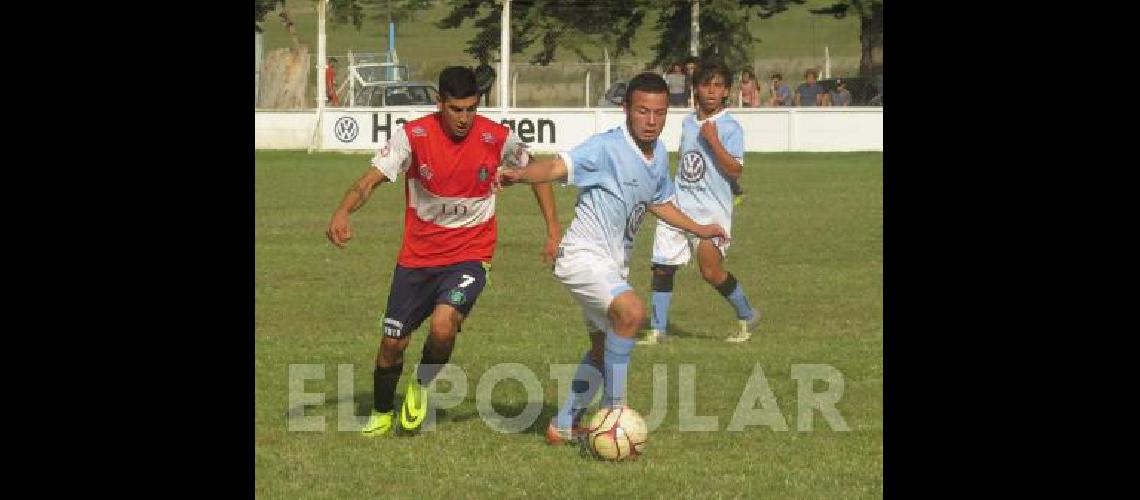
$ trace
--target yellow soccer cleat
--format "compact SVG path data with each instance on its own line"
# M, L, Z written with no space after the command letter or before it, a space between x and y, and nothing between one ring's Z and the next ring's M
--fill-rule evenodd
M380 412L373 409L368 422L361 431L364 436L369 437L376 437L388 433L392 426L394 415L394 411L384 412Z
M414 377L409 382L400 412L400 422L402 427L406 430L413 431L419 428L423 422L427 414L427 389L422 387Z

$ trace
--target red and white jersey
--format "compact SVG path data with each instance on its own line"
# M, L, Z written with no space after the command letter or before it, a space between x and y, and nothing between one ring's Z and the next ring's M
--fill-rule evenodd
M500 164L508 163L521 167L528 163L530 156L525 144L507 127L476 114L466 138L456 143L443 130L441 115L437 112L406 123L396 128L389 142L376 153L370 163L393 182L401 172L405 174L405 191L407 202L403 242L397 262L404 267L433 267L474 260L488 262L492 259L496 238L495 198L491 188Z

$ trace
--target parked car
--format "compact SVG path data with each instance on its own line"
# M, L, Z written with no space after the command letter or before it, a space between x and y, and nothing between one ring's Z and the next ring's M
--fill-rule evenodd
M598 99L596 106L601 107L606 107L621 106L623 102L628 83L629 82L623 81L612 83L609 89Z
M846 82L847 89L851 94L851 106L882 106L882 75L873 77L849 77L831 78L818 80L818 83L828 92L835 91L837 80L841 79Z
M381 83L357 88L357 92L353 101L353 106L370 107L411 106L425 106L436 105L438 98L438 90L433 86L425 82L392 82L388 83Z
M409 72L407 66L391 62L373 62L365 57L357 63L349 66L349 76L345 84L349 86L347 107L426 106L435 105L438 98L437 89L429 83L418 81L408 81Z

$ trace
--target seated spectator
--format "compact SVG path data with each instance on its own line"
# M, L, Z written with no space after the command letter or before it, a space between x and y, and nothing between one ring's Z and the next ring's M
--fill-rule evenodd
M836 79L836 89L830 92L830 103L834 106L849 106L851 101L851 92L847 89L846 82L842 79Z
M782 81L782 75L778 73L771 75L770 92L771 92L768 103L769 106L789 106L793 103L790 89L787 84Z
M754 75L751 71L746 69L742 73L740 81L740 102L743 107L759 107L759 95L757 82Z
M813 69L809 69L804 73L805 82L800 84L796 90L794 101L796 106L800 107L815 106L826 106L828 97L822 86L817 83L818 72Z

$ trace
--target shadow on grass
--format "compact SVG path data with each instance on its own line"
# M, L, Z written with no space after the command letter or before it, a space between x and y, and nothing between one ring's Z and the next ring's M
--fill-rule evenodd
M510 429L510 433L525 433L539 435L544 435L548 422L557 413L557 407L553 404L542 402L536 417L531 421L521 421L518 425L502 421L519 417L527 410L528 402L510 403L491 402L491 409L481 416L472 394L456 407L445 409L435 409L434 418L436 425L445 425L449 423L459 423L479 418L493 428L498 425ZM353 395L352 402L356 416L361 420L372 412L373 405L373 393L369 391L358 391ZM335 408L342 402L334 398L328 398L323 406L327 408ZM396 394L393 407L397 412L403 403L403 394Z
M696 333L688 330L683 327L679 326L675 323L669 322L666 328L666 332L668 336L679 338L710 339L715 338L717 336L707 333Z

